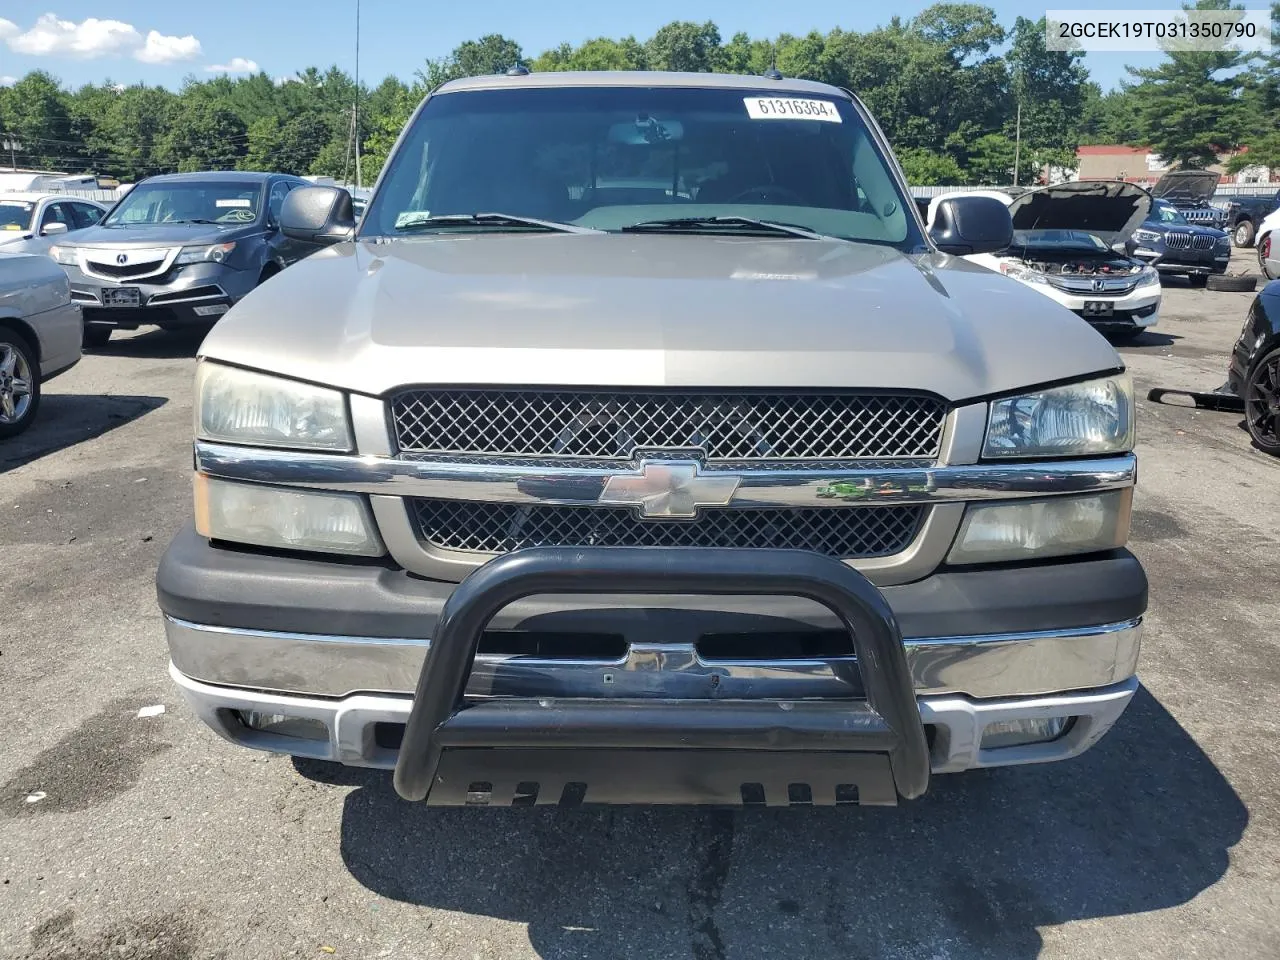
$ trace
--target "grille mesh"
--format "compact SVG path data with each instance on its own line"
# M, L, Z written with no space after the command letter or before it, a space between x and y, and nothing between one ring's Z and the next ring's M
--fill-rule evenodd
M501 553L529 546L627 546L768 548L803 549L841 558L865 558L898 554L913 540L927 508L917 505L868 507L704 509L696 520L642 520L634 510L624 507L613 508L499 504L425 499L411 500L420 538L433 545L464 552Z
M550 456L628 461L639 450L658 448L699 448L709 461L818 460L937 458L945 410L943 402L928 396L844 394L772 394L567 391L417 390L402 392L390 402L400 452L412 454L475 454L493 456Z
M1166 246L1172 249L1187 249L1191 247L1192 243L1192 235L1188 233L1180 233L1173 232L1166 234L1165 240Z

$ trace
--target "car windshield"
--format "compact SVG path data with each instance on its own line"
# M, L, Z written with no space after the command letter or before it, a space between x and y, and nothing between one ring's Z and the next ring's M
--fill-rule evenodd
M752 90L654 87L569 87L449 93L431 97L413 124L362 221L362 236L469 230L530 230L517 224L428 222L428 218L492 212L617 232L644 222L646 232L665 232L656 221L682 219L670 232L753 233L801 239L801 231L786 233L742 222L743 218L785 224L823 235L913 249L924 243L888 165L855 107L847 100L803 94L770 95Z
M161 182L140 185L132 189L103 222L109 225L142 225L181 222L204 222L228 224L255 222L261 205L263 189L261 183L228 181Z
M0 199L0 230L18 231L27 230L31 228L35 204L30 202Z
M1013 246L1057 250L1073 250L1104 251L1109 249L1107 243L1101 238L1085 231L1061 229L1045 229L1041 230L1015 230Z
M1157 201L1154 207L1154 216L1150 218L1160 223L1178 224L1187 225L1188 222L1182 214L1172 205L1164 202Z

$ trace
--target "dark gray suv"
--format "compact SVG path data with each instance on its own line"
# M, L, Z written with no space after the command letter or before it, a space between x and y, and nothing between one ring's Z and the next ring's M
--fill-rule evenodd
M316 246L286 237L278 227L278 215L287 194L297 187L310 185L305 180L287 175L244 172L208 172L157 176L139 182L99 224L51 247L49 253L70 276L73 298L83 305L86 346L102 346L116 328L209 326L243 296L289 264L313 251Z

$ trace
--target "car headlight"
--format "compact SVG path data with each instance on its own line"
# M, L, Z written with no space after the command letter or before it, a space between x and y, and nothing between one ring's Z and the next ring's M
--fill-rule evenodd
M336 492L292 489L232 481L196 474L194 488L196 531L206 538L274 548L381 557L385 551L363 495Z
M186 246L182 247L175 261L175 265L182 265L206 262L222 263L226 261L236 247L235 241L208 245Z
M948 557L948 563L961 564L1006 562L1109 550L1124 546L1129 534L1132 498L1132 487L1098 494L1061 496L1039 500L1020 500L968 505L958 534Z
M59 264L68 265L74 265L78 263L75 249L69 247L53 245L48 248L48 255Z
M1139 229L1134 231L1133 238L1138 241L1148 243L1159 242L1162 238L1160 233L1153 231Z
M1125 452L1132 449L1134 441L1134 400L1131 376L1124 373L999 400L991 402L983 453L984 458L1022 458L1078 456Z
M195 433L199 439L264 446L317 449L344 452L353 450L352 435L345 398L339 391L201 360L197 367L195 399Z
M1154 268L1150 266L1144 266L1137 274L1137 281L1138 285L1159 284L1160 280L1159 272Z
M1225 235L1216 239L1216 246L1225 248L1230 247L1231 240L1230 235Z
M1020 265L1008 263L1000 263L1000 272L1009 277L1025 282L1047 284L1047 278L1042 272Z

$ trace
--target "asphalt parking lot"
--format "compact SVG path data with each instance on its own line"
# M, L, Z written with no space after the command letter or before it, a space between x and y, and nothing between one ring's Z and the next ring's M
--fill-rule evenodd
M0 453L0 861L0 955L45 960L333 957L364 958L808 958L1280 957L1280 566L1280 463L1252 450L1239 416L1139 402L1140 475L1132 540L1151 577L1151 610L1140 672L1145 686L1118 725L1089 755L1063 764L937 778L925 799L890 810L708 811L641 809L432 810L399 802L387 774L329 769L230 747L197 722L172 687L152 577L163 548L190 511L191 381L197 340L149 331L118 338L48 386L38 423ZM1143 397L1152 385L1212 389L1224 381L1226 359L1252 295L1195 290L1171 282L1158 328L1124 351ZM1237 251L1238 267L1250 266L1253 251ZM164 714L139 718L139 709L160 705Z

